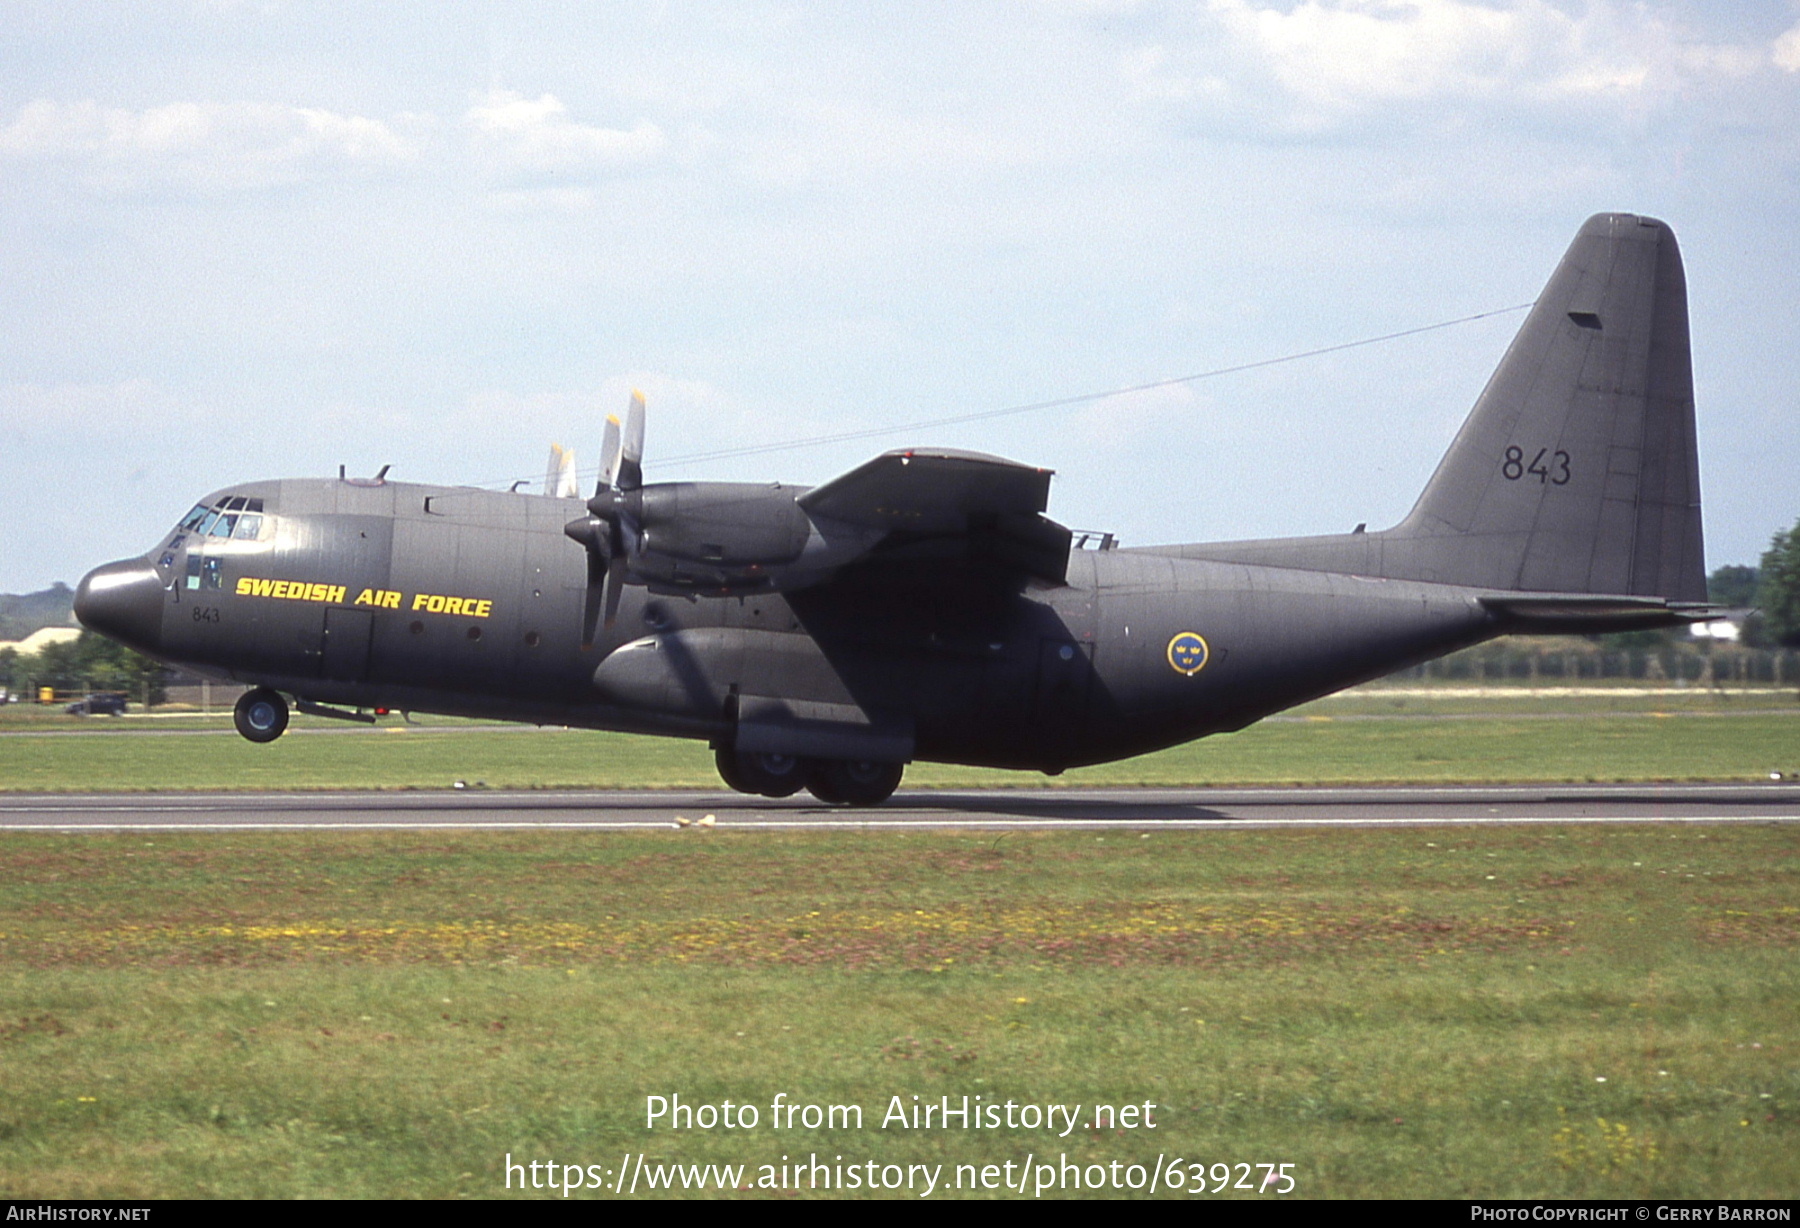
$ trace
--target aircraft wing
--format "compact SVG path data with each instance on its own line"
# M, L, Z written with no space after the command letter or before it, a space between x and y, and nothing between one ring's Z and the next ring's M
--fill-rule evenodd
M954 532L966 528L970 517L1016 514L1035 515L1046 510L1050 478L1054 472L983 454L950 450L897 450L881 455L803 495L798 502L807 513L869 528L907 529L928 532Z
M1052 471L983 454L944 449L890 451L804 494L797 503L808 516L887 534L875 556L925 558L954 552L1055 584L1064 582L1071 537L1067 529L1044 516Z

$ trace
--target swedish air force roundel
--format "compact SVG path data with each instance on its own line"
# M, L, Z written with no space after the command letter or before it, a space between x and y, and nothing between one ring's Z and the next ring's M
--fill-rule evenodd
M1173 637L1168 644L1167 657L1172 668L1177 672L1190 677L1198 673L1206 664L1209 658L1209 648L1204 638L1194 632L1182 632Z

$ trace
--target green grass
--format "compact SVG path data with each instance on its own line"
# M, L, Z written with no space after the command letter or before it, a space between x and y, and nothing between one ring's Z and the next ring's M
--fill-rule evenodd
M1038 786L1048 783L1077 787L1133 785L1765 779L1770 771L1800 771L1800 713L1593 714L1555 720L1524 714L1465 719L1436 714L1383 719L1315 713L1301 720L1273 722L1123 762L1071 771L1051 782L1037 774L916 763L908 769L905 787ZM334 722L329 732L286 737L262 747L229 735L112 729L51 737L19 732L0 736L0 791L444 788L459 780L509 788L719 788L710 753L702 743L583 731L388 726L348 729Z
M504 1156L616 1167L620 1156L757 1165L789 1156L976 1165L1061 1155L1080 1162L1292 1163L1301 1195L1319 1196L1790 1198L1800 1177L1800 857L1789 827L1049 834L638 834L10 836L0 844L0 1192L11 1197L502 1195ZM1155 1131L902 1131L878 1125L890 1096L1081 1104L1157 1103ZM754 1130L646 1130L644 1097L679 1093L687 1101L759 1104L766 1120ZM861 1130L771 1130L766 1106L775 1097L863 1106Z

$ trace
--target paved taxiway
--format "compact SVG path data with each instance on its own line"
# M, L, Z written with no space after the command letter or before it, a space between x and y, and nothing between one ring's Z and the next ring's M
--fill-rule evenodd
M855 830L1116 828L1121 829L1236 829L1256 827L1628 823L1800 823L1800 784L1771 783L1739 785L1565 785L1360 788L1019 789L902 792L878 809L852 810L822 806L806 796L776 801L714 791L498 791L223 794L0 795L0 831L148 831L670 829L712 815L718 828L771 829L828 828Z

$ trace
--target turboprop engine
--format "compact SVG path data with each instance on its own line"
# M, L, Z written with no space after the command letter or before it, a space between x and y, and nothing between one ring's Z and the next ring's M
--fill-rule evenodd
M608 628L614 624L623 584L640 584L662 594L724 596L803 586L864 551L888 532L888 527L841 523L809 512L799 501L811 488L777 484L680 482L645 485L641 481L645 407L642 393L634 393L622 432L617 417L607 419L602 474L594 497L587 501L587 515L568 522L564 533L588 549L588 590L582 642L591 643L602 615Z

